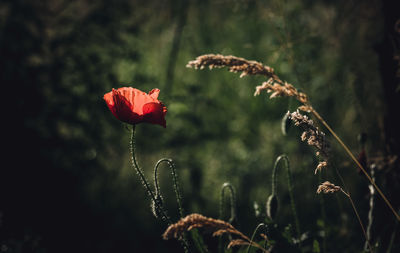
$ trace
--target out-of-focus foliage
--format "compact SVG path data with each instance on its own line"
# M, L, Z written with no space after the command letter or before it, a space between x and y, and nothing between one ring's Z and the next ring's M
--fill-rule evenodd
M333 171L323 171L321 176L312 175L317 162L312 149L300 141L300 131L292 126L285 137L281 132L281 120L285 113L298 107L296 102L285 98L269 100L267 93L254 98L254 88L265 80L260 77L240 77L225 70L195 70L185 68L186 63L201 54L212 53L230 54L261 62L274 68L279 76L308 94L313 105L354 151L358 154L357 134L367 131L369 138L368 148L372 154L382 148L382 113L384 106L377 54L372 50L382 37L383 15L380 4L373 1L360 2L338 1L230 1L174 0L152 1L65 1L61 0L37 1L12 0L0 2L0 78L3 90L7 146L0 179L0 250L8 252L175 252L181 249L179 243L160 240L166 225L151 216L150 203L129 163L129 130L110 114L101 96L113 87L131 86L146 91L156 87L161 89L160 98L168 108L166 128L143 124L137 126L137 157L148 178L152 177L152 167L162 156L174 159L180 177L186 213L197 212L217 218L220 186L227 180L236 188L238 228L248 235L263 218L255 216L253 206L257 203L265 216L265 204L271 192L271 172L276 157L283 153L289 156L293 173L294 193L302 231L314 240L309 244L324 250L355 252L362 248L364 239L348 201L342 196L316 196L315 191L319 181L328 178L338 180ZM333 156L350 187L365 220L368 210L366 183L336 144L332 142ZM293 223L285 174L278 171L279 209L276 220L281 228ZM175 221L178 217L170 174L164 166L160 169L161 187L169 213Z

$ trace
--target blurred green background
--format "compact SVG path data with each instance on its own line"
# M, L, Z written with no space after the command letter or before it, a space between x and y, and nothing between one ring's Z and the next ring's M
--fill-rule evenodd
M313 149L300 141L301 130L292 127L286 136L281 133L281 119L288 110L295 110L298 102L283 98L269 100L268 95L253 96L255 87L266 80L261 77L240 77L225 70L196 70L185 68L186 63L202 54L217 53L242 57L272 66L280 77L308 94L313 105L357 155L362 150L356 136L363 132L368 134L367 153L371 158L398 155L399 133L394 118L398 116L399 86L395 74L400 41L392 27L399 13L389 1L309 1L197 0L127 1L2 0L0 4L0 72L3 95L4 156L0 177L0 252L184 252L177 241L164 241L160 238L167 225L152 216L149 201L136 173L130 166L129 147L130 130L110 113L102 97L113 88L131 86L147 92L154 88L161 89L159 98L168 108L166 129L155 125L142 124L137 126L137 158L147 177L152 180L153 165L163 157L172 158L175 162L183 192L185 213L197 212L217 219L221 185L229 181L237 191L237 227L248 236L264 217L255 217L254 203L258 203L264 215L266 201L271 192L271 172L276 157L283 153L289 156L292 167L295 197L302 232L323 244L322 229L326 229L326 243L321 252L362 252L364 238L348 200L342 195L319 196L314 193L319 183L326 180L341 184L333 170L323 171L321 175L313 175L317 162ZM353 195L363 221L367 223L369 192L366 179L357 173L355 166L330 136L334 162L342 173ZM393 216L378 197L373 237L384 253L395 225ZM398 164L383 167L377 174L378 181L398 209L399 168ZM293 223L284 173L278 172L280 207L276 222L280 228ZM164 165L160 171L160 183L170 215L175 222L178 217L170 173ZM399 250L398 236L393 248Z

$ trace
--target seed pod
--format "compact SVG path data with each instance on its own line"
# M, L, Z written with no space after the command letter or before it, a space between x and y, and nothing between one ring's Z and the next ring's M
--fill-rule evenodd
M291 125L291 121L289 116L290 116L289 112L288 112L282 117L281 124L281 130L283 135L287 135Z
M273 195L270 195L267 201L266 209L267 215L271 220L274 220L277 214L278 208L278 199L276 195L275 194L271 194Z

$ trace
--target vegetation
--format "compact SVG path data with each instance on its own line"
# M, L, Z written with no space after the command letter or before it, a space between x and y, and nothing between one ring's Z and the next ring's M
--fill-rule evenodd
M5 95L5 160L0 176L0 252L310 252L397 252L400 248L398 217L400 204L397 194L400 190L400 126L396 118L400 104L399 72L400 18L392 1L375 2L323 1L231 1L177 0L155 1L63 1L4 0L0 4L0 80L9 95ZM104 94L121 87L133 87L145 92L160 88L159 100L167 107L166 128L146 123L123 123L113 117L103 98ZM201 68L205 70L194 70L185 66Z

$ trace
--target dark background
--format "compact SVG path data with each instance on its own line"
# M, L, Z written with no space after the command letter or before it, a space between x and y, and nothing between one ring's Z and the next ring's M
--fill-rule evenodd
M101 97L112 88L131 86L147 92L156 87L161 89L160 98L168 107L167 128L144 124L137 126L137 157L149 179L154 165L162 156L174 159L182 186L186 213L198 212L211 217L218 217L219 194L222 183L230 182L237 191L238 228L249 236L262 219L255 217L253 206L256 201L263 210L271 189L271 172L276 156L287 153L292 163L295 196L302 231L323 244L318 232L325 228L328 235L322 252L361 252L365 239L348 201L343 195L320 196L315 194L316 187L324 180L340 183L333 171L324 171L320 176L312 175L317 162L312 149L299 140L300 131L292 127L285 137L281 132L281 119L287 110L295 110L297 103L286 98L269 100L267 93L253 98L254 88L265 80L260 77L244 77L222 70L196 70L184 68L187 62L202 54L211 53L230 54L261 62L274 68L279 76L308 94L313 105L357 155L362 150L356 136L367 133L366 149L369 162L378 164L377 181L396 209L400 207L399 196L399 150L400 38L399 9L390 1L258 1L246 0L194 1L174 0L152 1L66 1L2 0L0 4L0 82L2 86L3 135L2 162L0 177L0 252L184 252L176 241L164 241L160 238L167 225L152 216L149 199L129 163L129 129L112 116ZM369 207L368 183L330 135L335 163L344 176L365 224ZM385 252L393 232L398 227L392 251L400 250L399 229L393 215L377 196L372 241L379 244L379 252ZM280 208L276 222L282 227L293 224L285 179L281 172L279 183ZM169 213L175 222L178 218L170 175L164 166L161 170L161 185Z

